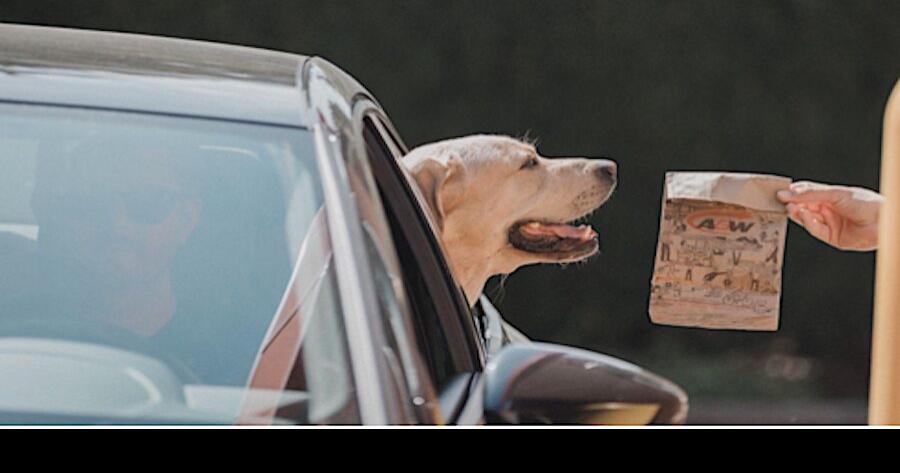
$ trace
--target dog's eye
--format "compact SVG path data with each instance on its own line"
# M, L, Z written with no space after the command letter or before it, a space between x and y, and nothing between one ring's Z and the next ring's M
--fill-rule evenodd
M538 166L539 164L537 157L531 157L528 161L524 163L520 169L521 170L533 168Z

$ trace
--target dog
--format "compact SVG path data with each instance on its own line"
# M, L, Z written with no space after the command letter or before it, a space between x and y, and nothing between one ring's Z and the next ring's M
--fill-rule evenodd
M431 210L451 271L463 288L468 301L474 305L490 276L508 274L525 265L541 263L568 263L586 260L599 251L598 233L589 226L572 224L590 215L607 201L617 185L617 164L607 159L559 158L549 159L540 155L532 144L506 136L476 135L427 144L410 151L403 159Z

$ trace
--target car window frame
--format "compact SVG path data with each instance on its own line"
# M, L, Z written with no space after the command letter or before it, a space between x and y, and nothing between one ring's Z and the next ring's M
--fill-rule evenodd
M474 301L469 301L462 286L456 283L451 274L450 279L454 281L459 297L465 302L475 331L477 343L483 366L497 350L494 342L495 334L492 325L494 321L485 305L486 302L494 311L498 311L483 294ZM410 152L409 148L400 136L390 119L379 109L380 114L376 123L383 128L383 135L389 138L386 142L389 146L393 144L393 152L396 161L401 161ZM411 192L415 195L415 199L426 219L431 233L434 237L434 243L440 255L445 255L444 245L438 234L437 220L428 207L427 202L419 190L411 181L412 176L408 172L406 176Z
M406 147L400 140L383 110L370 101L359 119L360 133L364 130L366 120L370 120L374 127L373 131L384 146L385 157L391 160L386 167L381 163L373 163L372 168L376 171L376 181L386 200L401 199L416 215L407 219L417 229L404 231L404 234L419 233L425 238L406 238L406 240L422 243L413 248L418 264L428 266L437 266L440 270L432 272L421 270L421 274L432 275L426 283L437 313L438 320L447 337L456 372L439 392L442 413L449 419L456 418L470 393L473 381L485 367L483 340L473 311L465 297L462 289L453 277L445 258L443 248L428 211L424 209L418 191L401 161L406 152ZM388 202L390 206L396 211L396 204Z
M435 230L434 221L427 209L423 207L423 200L418 197L418 188L412 188L415 184L411 182L405 168L400 169L402 159L408 152L405 147L401 149L393 132L387 125L388 121L387 117L377 109L370 112L367 118L375 118L374 122L377 128L382 125L381 136L390 138L384 142L390 147L394 145L390 152L398 169L404 172L404 191L409 195L415 196L416 207L420 214L419 223L430 238L423 245L429 249L440 264L442 270L441 275L445 286L445 290L449 292L453 303L452 308L455 312L463 332L461 337L464 341L451 342L458 345L455 349L461 349L465 343L467 356L472 360L472 364L466 367L479 371L484 367L483 348L471 304L466 298L462 288L455 279L446 260L443 244ZM453 321L458 321L449 316L449 309L438 314L442 319L446 318Z
M483 295L474 301L469 301L462 286L458 284L452 274L447 274L455 287L458 298L462 300L468 312L467 321L471 320L476 336L477 343L482 365L486 364L492 354L489 348L490 336L488 330L490 322L483 305ZM403 168L407 183L424 217L434 239L433 243L436 248L436 252L443 258L446 252L439 236L438 227L436 218L428 207L427 201L412 181L412 177L402 164L398 165ZM392 147L392 153L395 158L395 162L401 161L410 151L408 147L400 137L392 123L382 110L378 109L376 113L376 126L381 127L382 135L387 137L386 144ZM444 257L444 266L449 269Z

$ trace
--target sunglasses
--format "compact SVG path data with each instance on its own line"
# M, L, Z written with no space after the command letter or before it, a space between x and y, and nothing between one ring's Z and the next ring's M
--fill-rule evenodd
M121 211L127 220L133 223L148 225L155 225L163 222L171 215L180 202L186 200L182 194L168 190L144 189L146 190L132 190L125 192L105 192L62 195L57 196L52 205L55 211L63 213L90 221L107 222L117 218Z

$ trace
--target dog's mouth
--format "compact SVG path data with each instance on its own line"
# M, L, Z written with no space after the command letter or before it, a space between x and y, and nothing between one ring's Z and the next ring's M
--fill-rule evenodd
M525 221L514 224L509 231L509 243L517 249L528 252L547 256L560 261L569 261L584 258L594 254L599 250L599 241L598 234L588 225L577 226L569 224L555 223L536 221Z

